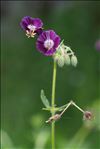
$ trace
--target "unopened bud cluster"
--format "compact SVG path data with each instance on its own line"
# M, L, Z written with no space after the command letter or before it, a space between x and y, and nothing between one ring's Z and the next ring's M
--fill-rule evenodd
M74 53L71 49L71 48L63 44L63 42L61 42L61 43L58 47L55 54L53 56L54 59L57 63L59 67L63 67L65 65L63 64L68 65L73 65L75 68L77 64L78 63L77 58L74 54Z

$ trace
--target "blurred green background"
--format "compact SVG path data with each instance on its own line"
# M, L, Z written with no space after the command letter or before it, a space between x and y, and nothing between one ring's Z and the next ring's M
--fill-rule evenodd
M1 123L2 145L2 149L51 149L50 125L45 124L45 120L51 115L47 112L42 110L43 105L40 99L40 90L43 88L50 102L51 98L52 72L53 65L52 58L44 56L37 51L35 45L36 39L28 39L23 31L20 27L20 22L23 17L28 15L32 17L38 17L42 19L44 23L44 29L54 29L64 40L66 45L70 46L75 52L78 58L78 66L75 68L71 66L61 68L57 68L56 104L59 106L66 104L69 100L73 99L79 106L92 111L95 119L90 122L84 122L82 119L82 114L78 110L73 107L68 110L61 119L56 124L56 149L100 149L100 77L100 52L95 49L95 43L100 37L100 1L2 1L1 18L1 68L1 107Z

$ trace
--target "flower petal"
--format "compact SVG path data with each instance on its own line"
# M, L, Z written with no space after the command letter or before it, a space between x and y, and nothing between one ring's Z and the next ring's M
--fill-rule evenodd
M37 50L41 52L41 53L45 53L47 51L44 47L42 43L38 42L36 42L36 44Z
M56 50L57 49L52 48L52 49L46 51L45 55L49 56L53 55Z
M42 19L36 18L32 18L32 23L35 27L36 25L36 28L42 28L43 24L41 20Z
M57 48L60 43L60 37L58 36L57 35L54 41L55 45L54 43L54 48Z
M56 36L57 36L55 32L52 30L50 30L50 39L55 40Z

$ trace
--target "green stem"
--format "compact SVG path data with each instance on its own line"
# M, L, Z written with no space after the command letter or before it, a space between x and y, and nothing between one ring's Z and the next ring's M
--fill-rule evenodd
M53 75L52 86L52 99L51 106L52 104L52 109L54 109L55 105L55 95L56 81L56 70L57 66L56 68L56 62L54 61ZM52 145L52 149L55 149L55 122L53 121L51 125L52 125L51 128L51 135ZM52 116L56 113L54 112L56 111L52 110Z

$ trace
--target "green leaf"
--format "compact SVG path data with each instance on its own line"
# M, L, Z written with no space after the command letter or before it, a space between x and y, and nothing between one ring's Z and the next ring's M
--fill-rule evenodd
M50 106L50 104L48 100L45 95L44 90L41 90L41 94L40 95L42 102L46 108L49 108Z

